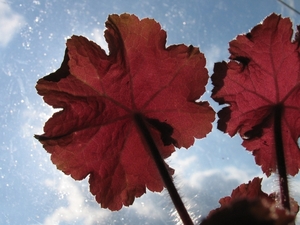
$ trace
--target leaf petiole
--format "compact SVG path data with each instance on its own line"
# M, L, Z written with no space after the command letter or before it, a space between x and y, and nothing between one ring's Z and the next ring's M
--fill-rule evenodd
M278 172L279 176L280 194L282 206L286 209L290 211L290 201L288 183L286 168L285 160L283 143L282 136L281 124L282 112L283 108L281 104L275 106L274 111L274 131L276 156Z
M162 158L160 153L154 141L142 115L138 113L134 114L134 120L142 135L147 144L152 155L152 157L155 162L165 186L168 191L172 201L184 225L192 225L194 224L186 209L184 204L173 182L173 180L167 169L165 165L164 159Z

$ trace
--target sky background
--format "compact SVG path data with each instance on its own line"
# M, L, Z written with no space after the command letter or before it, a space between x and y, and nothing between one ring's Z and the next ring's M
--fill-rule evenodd
M247 32L272 12L291 18L295 25L300 23L300 17L277 0L241 0L237 1L223 0L154 0L150 1L136 0L109 0L75 0L71 1L57 0L46 1L32 0L0 0L0 77L2 86L0 90L0 122L1 126L0 141L0 224L61 225L82 224L86 225L99 224L151 224L163 225L176 224L178 220L166 191L159 193L148 193L135 200L134 204L117 212L101 209L90 193L87 180L75 181L61 172L51 163L49 155L32 135L43 133L43 125L54 111L43 102L42 98L36 94L35 85L37 80L59 68L64 55L66 39L73 34L83 35L96 42L105 49L107 49L103 34L105 22L109 14L133 13L140 18L149 17L158 21L167 32L167 45L182 43L199 47L206 57L208 70L211 76L214 63L228 58L228 43L239 34ZM218 199L231 194L232 189L256 176L263 177L261 170L254 162L254 157L240 145L241 140L238 136L231 138L216 129L214 124L214 129L205 139L197 140L194 146L186 150L181 148L166 161L175 169L175 182L194 219L200 221L210 210L219 206ZM278 190L277 178L273 176L263 181L263 189L269 193ZM300 202L299 177L290 179L292 196ZM209 98L212 86L208 84L203 99L208 100L216 111L221 108ZM300 1L285 0L289 4L300 11Z

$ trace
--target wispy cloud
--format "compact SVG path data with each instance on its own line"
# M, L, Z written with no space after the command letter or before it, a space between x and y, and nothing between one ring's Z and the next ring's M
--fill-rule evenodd
M224 163L224 166L219 165L214 167L206 168L207 163L205 165L206 158L199 153L201 150L198 145L194 146L195 150L189 149L187 153L183 150L178 151L171 156L171 165L175 170L175 180L180 192L188 206L189 210L195 219L199 221L203 218L212 210L220 206L218 202L220 198L230 195L233 189L243 183L246 183L251 180L256 176L262 177L260 170L252 170L251 167L247 168L240 168L236 165L229 165ZM213 164L219 162L216 158Z
M148 192L140 198L136 199L132 206L128 207L123 207L119 212L112 212L106 209L101 209L94 199L92 195L88 193L88 185L85 180L82 182L74 181L68 176L63 175L52 179L46 180L45 185L52 191L56 192L56 196L60 199L58 206L53 206L53 210L44 220L43 225L75 224L93 225L91 224L153 224L160 225L173 224L179 220L166 190L161 193L156 193ZM253 178L253 173L250 171L244 171L238 168L232 166L221 169L199 169L199 158L194 155L183 157L175 154L172 158L172 167L176 169L175 182L177 185L185 203L193 218L198 221L207 215L210 210L219 207L218 199L230 195L232 189L243 183L247 182Z
M92 33L91 34L91 35L93 39L101 48L105 50L107 54L109 53L108 46L108 45L105 39L104 34L104 28L103 30L96 28L94 28Z
M14 12L9 5L7 1L3 0L5 1L0 1L0 28L1 32L0 41L0 47L3 47L7 45L12 38L19 30L24 24L24 18L20 15Z
M105 210L100 211L98 208L91 206L87 203L86 199L83 195L81 190L80 190L78 185L75 184L75 181L72 181L70 177L62 176L58 181L50 180L46 180L46 186L55 191L56 191L61 198L65 198L67 202L66 206L63 205L56 209L55 209L53 213L46 218L43 224L46 225L70 224L85 224L83 225L102 224L98 221L105 220L110 214L110 212Z
M148 193L142 197L135 200L134 204L129 207L124 207L119 211L111 211L107 209L102 209L91 194L88 193L88 185L86 181L80 182L72 180L70 177L63 175L61 177L57 177L55 179L47 179L45 182L46 187L50 189L51 192L55 192L58 199L53 201L59 204L53 204L54 210L44 219L43 225L53 225L68 224L77 225L114 224L153 224L160 225L173 224L174 216L171 216L171 207L167 199L169 197L164 193ZM54 209L55 205L59 206Z

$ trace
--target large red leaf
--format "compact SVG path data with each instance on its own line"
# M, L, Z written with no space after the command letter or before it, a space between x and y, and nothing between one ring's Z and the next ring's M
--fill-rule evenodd
M133 203L135 197L139 197L146 191L146 187L152 191L161 191L163 187L163 182L134 121L134 116L138 113L143 116L163 158L169 157L176 147L190 147L194 142L194 138L202 138L211 130L214 113L207 102L196 102L205 90L208 77L203 54L194 46L176 45L165 48L166 34L154 20L150 19L139 20L135 15L122 14L109 16L106 26L105 36L108 43L110 52L108 56L97 44L82 37L74 36L67 41L67 47L65 57L60 69L53 73L39 80L36 87L40 95L44 96L44 101L56 108L64 108L45 123L44 134L37 137L51 155L51 159L57 168L70 175L75 179L83 179L90 173L90 189L101 206L113 210L118 210L124 205L128 206Z
M221 110L218 114L220 119L218 123L218 128L232 136L238 132L244 140L242 145L252 152L255 157L256 163L261 166L263 171L269 176L272 172L276 171L276 161L274 127L274 112L278 107L282 107L282 115L281 126L285 157L288 174L293 175L297 174L300 167L300 152L297 144L297 140L300 134L300 81L299 64L300 60L299 53L299 40L290 41L293 33L291 21L287 18L282 18L276 14L272 14L264 20L262 24L255 26L249 34L240 35L234 40L230 42L230 57L231 61L227 63L224 62L215 64L214 73L212 77L214 88L212 97L221 104L226 103L230 105Z

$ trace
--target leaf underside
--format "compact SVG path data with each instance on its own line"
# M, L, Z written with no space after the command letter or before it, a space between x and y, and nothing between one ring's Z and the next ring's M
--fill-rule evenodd
M218 122L218 128L232 136L239 133L243 139L243 146L252 153L255 157L256 162L268 176L277 169L276 159L274 129L274 112L279 106L282 110L281 126L287 173L293 175L298 173L300 166L300 153L297 141L300 135L300 97L299 48L299 34L297 32L295 41L290 41L293 33L291 21L287 18L283 18L275 14L270 14L261 24L254 27L250 33L237 36L235 40L231 41L229 49L230 54L230 62L226 62L216 63L212 77L214 88L212 94L212 98L221 104L226 104L230 105L221 110L218 115L220 119Z
M173 45L165 48L166 34L157 22L151 19L140 20L132 14L109 15L106 25L105 37L110 51L109 55L95 43L80 36L73 36L67 42L67 47L65 57L60 69L53 73L39 80L36 87L39 94L43 96L44 101L55 108L62 108L63 110L54 114L46 123L44 127L44 134L36 136L50 154L52 161L60 170L78 180L82 179L89 175L90 190L102 207L118 211L123 205L127 206L133 203L134 199L145 193L147 188L152 191L161 191L164 186L157 169L133 119L137 113L143 116L163 158L169 157L174 151L174 147L183 147L187 148L194 143L194 138L203 138L211 129L215 114L207 102L201 102L197 101L204 92L208 77L205 67L205 58L197 47L181 45ZM172 175L173 170L166 165Z

